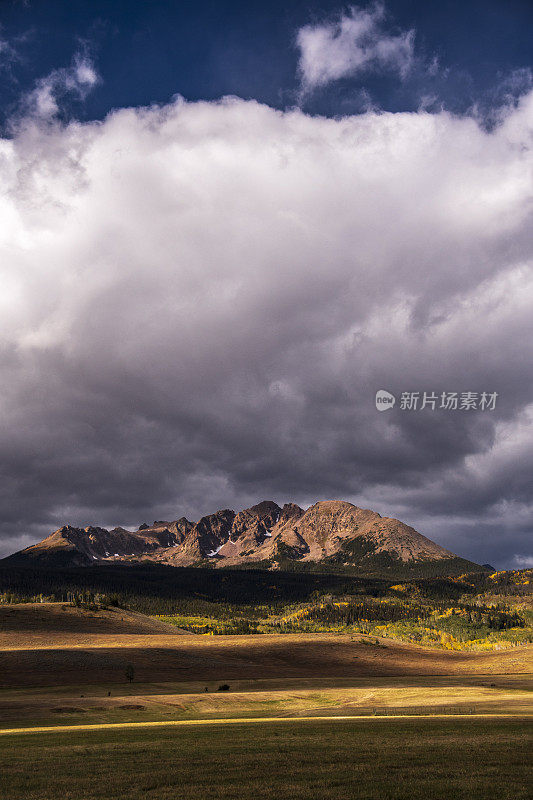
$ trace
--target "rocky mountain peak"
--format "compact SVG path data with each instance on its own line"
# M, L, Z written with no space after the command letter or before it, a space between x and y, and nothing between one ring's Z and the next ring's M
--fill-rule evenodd
M470 564L398 520L382 516L373 510L360 508L343 500L321 500L305 510L293 503L286 503L282 508L272 500L265 500L238 512L226 508L204 516L195 524L183 516L173 521L156 520L152 526L142 523L134 533L119 526L110 531L96 526L76 527L65 525L40 542L8 558L25 563L93 564L101 562L150 560L179 566L210 564L217 566L233 566L258 563L266 567L277 568L285 562L297 560L303 563L325 563L329 568L392 569L396 565L417 565L429 562L442 562L461 561L465 572Z

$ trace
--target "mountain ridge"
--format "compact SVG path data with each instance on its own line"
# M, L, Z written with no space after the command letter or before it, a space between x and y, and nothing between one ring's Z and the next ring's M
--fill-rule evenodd
M151 525L143 522L135 532L119 527L109 530L96 526L76 527L69 525L63 526L38 543L3 559L6 563L51 566L85 566L121 562L155 562L174 566L255 567L278 569L288 566L305 569L322 564L330 570L356 568L379 571L433 564L446 570L456 560L458 566L483 568L456 555L399 520L382 516L377 512L340 500L319 501L305 510L294 503L287 503L282 507L269 499L237 512L227 508L207 515L194 522L182 517L172 521L158 520Z

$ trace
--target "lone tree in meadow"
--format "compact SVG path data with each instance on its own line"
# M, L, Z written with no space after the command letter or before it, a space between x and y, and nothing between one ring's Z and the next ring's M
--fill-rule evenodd
M135 672L132 664L128 664L125 669L125 674L130 683L133 681Z

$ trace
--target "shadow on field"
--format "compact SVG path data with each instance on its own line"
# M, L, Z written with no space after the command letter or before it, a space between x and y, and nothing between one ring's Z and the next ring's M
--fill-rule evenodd
M468 653L432 650L392 642L376 645L367 642L351 641L347 636L312 634L308 635L238 636L203 637L188 635L176 637L153 636L153 646L134 647L104 646L69 648L0 651L0 687L51 686L91 683L123 683L125 666L132 663L135 668L135 682L194 681L302 677L378 677L528 672L531 660L531 648L495 653Z

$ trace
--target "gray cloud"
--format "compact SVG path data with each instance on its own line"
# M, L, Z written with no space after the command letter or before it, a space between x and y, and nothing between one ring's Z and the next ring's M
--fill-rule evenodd
M300 111L283 112L239 99L116 111L101 123L58 123L52 117L27 116L11 139L0 141L0 262L2 273L0 328L0 453L3 554L65 523L132 524L186 514L193 518L221 507L243 507L266 497L303 504L339 496L399 517L459 553L499 565L530 556L532 447L531 358L533 289L531 219L531 131L532 93L510 108L490 133L470 117L458 118L446 113L367 114L336 120L311 117ZM393 391L498 391L495 411L375 411L374 394L380 387Z

